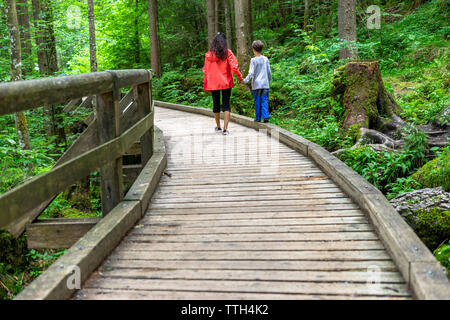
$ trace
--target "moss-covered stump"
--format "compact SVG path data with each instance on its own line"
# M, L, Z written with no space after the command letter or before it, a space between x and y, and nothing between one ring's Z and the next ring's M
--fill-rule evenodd
M416 173L412 175L412 178L422 184L424 187L431 188L439 186L442 186L445 191L450 192L450 151L447 152L436 158L428 162L420 169Z
M341 101L345 109L345 116L343 120L343 128L353 130L364 127L365 128L381 129L385 123L380 117L391 118L402 112L398 105L386 90L382 79L378 60L371 60L369 61L353 61L335 70L334 75L332 94Z

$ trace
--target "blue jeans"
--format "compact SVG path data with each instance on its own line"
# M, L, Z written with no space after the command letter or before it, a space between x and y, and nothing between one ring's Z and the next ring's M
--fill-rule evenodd
M258 120L265 119L269 119L269 89L260 89L256 90L253 90L254 103L255 107L255 120L260 121Z

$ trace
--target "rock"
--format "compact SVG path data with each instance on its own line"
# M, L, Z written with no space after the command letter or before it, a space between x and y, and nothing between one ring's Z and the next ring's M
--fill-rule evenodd
M427 188L405 193L398 196L390 201L393 206L418 235L430 250L434 250L443 241L450 238L450 192L446 192L441 186L436 188Z
M428 210L432 209L437 208L442 211L450 210L450 192L446 192L441 186L436 188L427 188L413 191L402 194L398 196L390 201L392 205L400 214L404 218L408 221L413 216L417 218L415 213L420 210Z

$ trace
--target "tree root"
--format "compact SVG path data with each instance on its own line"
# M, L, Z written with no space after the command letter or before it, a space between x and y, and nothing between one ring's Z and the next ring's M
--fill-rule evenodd
M395 140L384 134L376 130L365 128L360 128L361 135L357 142L351 147L349 149L355 149L361 145L365 145L369 146L372 150L380 152L385 151L389 151L394 152L398 148L404 145L404 140ZM336 156L343 152L348 149L347 148L341 149L335 151L331 153Z

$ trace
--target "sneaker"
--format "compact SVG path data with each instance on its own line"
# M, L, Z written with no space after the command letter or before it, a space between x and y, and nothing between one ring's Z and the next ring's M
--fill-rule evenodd
M223 130L223 135L228 135L229 133L229 131L227 130Z
M264 119L264 123L268 123L269 121L269 119Z
M260 119L255 119L252 121L256 122L260 122Z
M222 129L217 127L215 129L216 134L217 133L221 133L222 131Z

